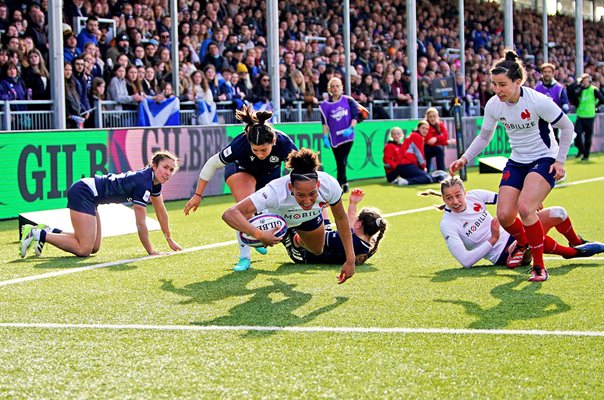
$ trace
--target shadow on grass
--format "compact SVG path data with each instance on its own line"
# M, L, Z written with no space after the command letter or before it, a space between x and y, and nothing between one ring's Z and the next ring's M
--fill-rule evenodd
M260 271L251 269L243 273L239 272L232 272L213 281L199 282L190 284L180 288L175 287L171 280L162 280L161 289L188 298L179 303L184 304L198 303L203 304L209 304L233 297L249 297L248 300L231 308L227 314L207 321L192 322L193 325L208 326L293 326L305 324L313 320L322 314L330 312L348 300L346 297L336 297L332 303L315 309L302 316L297 315L295 311L311 301L313 295L295 289L298 285L288 283L276 278L268 278L269 284L261 287L251 289L246 286L259 275L265 275L267 271ZM273 334L277 331L248 331L242 337L265 337ZM268 274L278 274L276 271Z
M434 300L439 303L447 303L462 306L467 314L477 317L477 320L471 323L467 328L480 329L498 329L508 327L511 322L541 318L545 318L568 311L572 308L556 295L540 293L541 286L549 284L539 282L531 283L527 281L527 275L521 273L527 270L523 268L517 276L509 274L502 275L511 278L513 281L494 287L490 292L494 298L500 300L499 304L489 308L481 306L479 303L460 300ZM493 266L485 266L466 270L451 270L439 271L434 278L433 282L449 282L463 276L468 277L498 276L502 268ZM576 268L583 268L600 267L600 264L582 264L575 263L555 268L549 267L550 280L567 274Z
M37 257L30 255L24 259L18 258L10 261L6 264L13 264L17 266L26 266L35 269L47 269L74 269L78 268L98 265L112 262L112 260L99 261L94 255L87 257L68 256L50 257ZM111 271L126 271L138 268L138 264L124 263L121 261L117 261L118 265L103 267L102 268Z

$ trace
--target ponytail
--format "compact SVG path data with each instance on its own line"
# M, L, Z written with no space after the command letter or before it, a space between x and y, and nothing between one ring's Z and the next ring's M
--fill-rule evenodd
M273 116L272 112L268 111L254 112L251 106L245 106L240 110L236 110L236 119L245 123L246 127L244 128L248 141L252 144L258 145L274 143L275 138L275 133L271 125L267 121Z

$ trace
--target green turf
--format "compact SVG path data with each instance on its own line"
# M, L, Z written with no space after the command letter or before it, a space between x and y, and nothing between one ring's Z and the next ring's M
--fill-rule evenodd
M550 281L529 284L525 270L510 270L485 264L469 270L462 269L448 253L438 230L440 212L430 211L392 217L379 252L344 285L336 285L337 266L292 265L282 247L272 248L267 256L253 255L252 269L242 274L230 270L237 258L233 245L0 287L0 323L35 323L186 326L234 326L436 328L571 331L604 331L604 298L602 294L604 260L549 260ZM132 329L20 328L0 328L0 398L236 398L423 398L602 398L604 394L604 337L482 335L245 331L165 331ZM47 246L41 259L31 255L22 261L17 254L17 220L0 221L0 281L146 255L135 234L105 239L99 255L81 260ZM207 198L194 216L182 216L183 201L168 203L173 236L184 248L233 240L235 235L220 219L221 212L232 203L229 197ZM604 241L601 202L604 180L554 189L544 206L559 205L566 207L579 234L588 239ZM385 213L424 207L438 202L437 198L416 197L417 187L393 187L376 180L354 182L368 192L363 204L378 207ZM569 160L567 183L603 176L604 161L596 157L586 165ZM499 174L481 175L471 170L467 187L496 190ZM160 232L152 232L152 242L162 250L169 250Z

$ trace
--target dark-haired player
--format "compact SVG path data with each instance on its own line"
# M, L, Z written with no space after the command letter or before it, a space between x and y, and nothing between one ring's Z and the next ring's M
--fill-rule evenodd
M272 116L272 112L255 112L249 107L244 107L236 112L237 119L245 123L244 132L235 137L227 146L208 160L201 169L196 190L194 194L185 205L184 210L185 215L189 215L189 211L196 211L201 201L206 186L218 169L226 167L225 174L225 181L237 203L264 186L271 181L280 177L282 164L292 150L298 149L288 136L274 129L267 122ZM233 269L237 271L246 271L250 266L250 247L240 244L240 250L239 260ZM265 248L256 248L263 254L267 253Z
M21 243L21 257L25 257L27 250L36 241L36 256L40 254L45 243L49 243L65 251L84 258L99 251L102 239L100 218L96 208L100 204L132 202L134 210L139 239L150 256L159 254L150 243L146 221L146 205L151 200L163 233L170 248L175 251L183 249L171 238L168 216L161 193L162 185L166 183L178 169L178 161L176 156L166 151L158 151L153 156L151 165L143 169L117 174L111 174L82 179L74 183L69 189L67 195L71 220L74 232L62 232L56 229L36 227L29 225L24 225Z
M325 229L323 222L322 210L330 205L342 241L346 258L339 276L339 283L343 283L355 273L355 258L349 222L341 200L342 190L337 180L324 172L317 170L319 166L318 155L309 149L303 148L298 151L292 151L285 166L291 170L290 174L272 181L263 188L237 203L223 214L223 218L229 226L256 238L266 245L278 244L282 239L274 236L274 231L260 231L247 220L256 212L265 210L283 217L290 228L297 228L298 238L297 245L316 255L322 254L324 250Z
M530 281L542 282L549 278L543 260L544 230L536 212L557 181L565 176L564 164L571 144L574 128L572 123L559 107L549 98L533 89L522 86L527 73L513 51L507 51L504 58L496 61L490 72L496 96L492 97L486 104L483 124L480 133L461 157L450 165L449 170L453 174L476 157L487 147L499 122L503 125L509 137L512 153L503 171L499 189L497 208L497 217L501 225L517 242L518 246L511 253L508 265L519 265L522 261L525 251L530 247L534 261ZM556 142L552 127L560 128L560 144Z
M364 208L357 214L357 206L362 200L365 194L363 190L355 187L350 194L347 214L352 233L352 238L356 265L360 265L375 254L388 224L376 209ZM343 264L346 260L346 255L344 245L338 231L326 229L323 253L318 256L295 245L299 240L295 228L291 228L282 241L286 248L291 259L296 263L309 264ZM326 214L324 209L324 219Z

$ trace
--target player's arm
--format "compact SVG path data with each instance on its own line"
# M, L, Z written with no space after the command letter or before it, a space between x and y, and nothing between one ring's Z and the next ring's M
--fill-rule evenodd
M467 250L457 232L451 230L447 230L441 223L441 233L447 245L449 251L458 262L465 268L470 268L487 255L499 238L492 238L482 243L477 247L472 250ZM494 221L498 221L495 218Z
M189 215L189 211L196 211L202 199L203 193L208 183L215 174L218 169L224 168L226 164L222 162L219 156L219 152L206 161L200 172L196 189L194 194L185 205L184 210L184 215Z
M154 250L152 245L149 239L149 235L148 230L146 223L146 207L135 203L133 206L135 214L136 223L138 235L141 242L143 246L149 255L156 255L160 253Z
M262 242L266 246L271 246L280 242L282 238L275 238L274 233L278 228L272 230L264 231L261 230L252 225L248 220L257 210L250 197L247 197L225 211L222 216L223 219L229 226L238 231L249 235Z
M338 232L342 241L346 256L346 260L342 267L341 272L338 278L340 284L343 283L354 275L355 271L355 258L354 249L352 241L352 235L347 214L344 209L341 198L337 203L330 206L335 220Z
M163 200L163 195L161 194L158 196L152 196L151 201L155 210L157 218L160 224L161 229L166 239L169 246L172 250L177 251L182 250L182 247L172 238L170 230L169 223L168 213Z
M347 210L347 216L350 227L356 222L357 218L357 205L363 200L365 193L362 189L358 188L354 188L350 193L348 209Z
M454 173L462 168L479 155L488 145L492 138L496 128L498 121L493 117L490 105L494 103L489 102L485 108L485 114L480 133L472 142L468 148L461 157L450 164L449 171L453 176Z
M560 129L560 137L559 148L556 160L552 165L549 172L554 174L554 179L559 179L565 176L565 168L564 166L568 152L572 143L574 134L574 126L566 114L561 114L560 118L551 125L556 128Z

